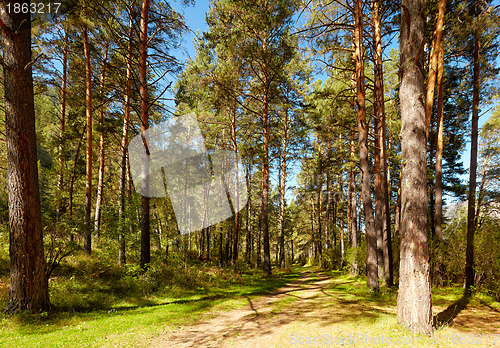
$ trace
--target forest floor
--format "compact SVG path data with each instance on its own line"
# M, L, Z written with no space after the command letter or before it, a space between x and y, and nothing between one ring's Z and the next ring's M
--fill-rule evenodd
M386 347L417 346L430 347L483 346L500 347L500 304L480 291L469 300L462 298L462 287L432 288L434 314L439 325L430 342L428 337L411 334L396 322L397 288L382 287L379 294L372 294L366 290L366 278L348 276L339 271L317 271L312 267L298 267L286 270L274 269L273 277L266 277L260 270L239 271L227 268L223 269L201 263L192 265L186 269L175 262L152 270L146 274L130 276L130 272L90 259L80 257L69 260L49 281L53 309L47 313L37 314L22 313L10 316L0 311L0 347L250 347L254 348L267 347L326 346ZM8 261L0 257L0 308L5 308L8 297Z
M463 298L450 302L451 297L457 298L457 289L433 291L433 308L438 329L432 337L411 334L396 324L396 292L388 290L377 296L369 295L357 279L321 272L305 270L300 278L273 293L255 298L246 297L247 306L227 310L215 308L207 314L195 325L172 328L149 342L146 346L157 347L289 347L300 346L354 346L358 347L389 346L453 347L460 346L500 346L500 309L497 302L487 304L484 299L476 298L471 302Z

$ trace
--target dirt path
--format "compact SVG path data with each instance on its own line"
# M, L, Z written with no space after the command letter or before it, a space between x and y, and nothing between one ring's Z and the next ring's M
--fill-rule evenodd
M322 275L306 271L299 279L273 293L256 299L246 298L248 305L243 308L215 312L205 318L198 324L169 331L148 343L147 347L247 347L258 348L262 347L333 346L354 346L359 347L372 346L406 346L449 347L461 346L452 335L489 334L500 334L500 312L493 309L465 309L455 318L450 326L438 331L432 343L414 341L408 345L385 341L377 343L377 337L387 340L389 335L395 339L402 335L412 336L399 328L395 322L396 311L395 306L375 305L369 302L349 298L349 294L341 295L337 292L328 291L333 287L343 284ZM500 346L500 335L494 345L490 339L487 345L485 340L480 346ZM434 307L435 315L446 308Z

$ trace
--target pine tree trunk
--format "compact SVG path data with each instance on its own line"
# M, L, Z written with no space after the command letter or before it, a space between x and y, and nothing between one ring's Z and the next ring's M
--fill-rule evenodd
M1 43L3 55L4 91L5 114L8 175L9 236L10 256L10 284L9 299L6 310L10 313L27 310L38 312L46 311L50 307L46 266L44 256L37 160L37 153L31 51L31 22L29 13L7 13L4 8L0 13L1 31ZM6 1L11 7L18 2ZM29 6L29 2L24 1L20 4Z
M437 79L437 84L438 88L437 95L437 118L436 151L435 176L435 226L434 228L436 240L442 241L442 219L443 215L442 184L442 167L443 145L443 105L444 101L443 90L444 64L444 54L443 43L441 37L443 28L444 16L446 5L446 0L441 0L438 5L439 9L437 28L439 35L439 39L436 44L436 48L438 52Z
M251 232L252 231L250 218L251 216L252 200L250 180L251 167L251 163L249 160L247 167L246 178L246 182L248 198L248 202L246 208L246 233L247 231L246 240L246 253L245 257L247 264L250 264L251 260L252 243Z
M400 240L401 217L401 170L399 174L398 186L396 203L395 224L395 237Z
M149 190L148 174L149 172L149 149L147 145L147 141L145 135L146 130L149 128L148 105L147 86L147 51L149 6L150 0L143 0L142 5L140 28L139 63L140 104L141 133L146 149L147 158L142 165L143 177L141 184L142 192L148 194ZM145 270L150 262L150 197L142 195L141 200L141 246L140 267Z
M471 136L471 152L470 157L468 206L466 246L465 281L465 289L467 293L471 292L474 285L474 237L476 225L475 216L476 185L477 163L478 139L479 100L479 90L480 86L479 82L480 76L479 48L480 38L479 28L476 27L474 31L473 71L473 102ZM479 5L477 0L474 5L474 13L476 18L479 17Z
M262 245L261 247L262 235L262 219L263 218L259 217L259 221L257 241L257 258L256 263L257 267L260 267L261 263L261 251ZM262 202L263 198L261 196L260 208L260 212L262 212Z
M442 50L442 36L444 25L444 20L446 5L446 0L438 0L438 15L431 45L431 49L429 65L429 69L426 92L426 138L428 138L430 127L433 104L437 70L438 70L439 51Z
M237 154L238 148L236 134L236 125L237 103L235 98L232 112L231 127L231 135L234 154L234 166L235 176L237 181L235 184L235 202L233 203L234 209L234 230L233 249L231 261L236 262L238 258L239 238L240 226L239 201L240 197L239 190L239 170Z
M206 250L207 260L210 261L210 226L206 228L206 241L207 239L206 246Z
M326 171L326 196L325 198L326 202L325 211L325 225L324 229L325 233L324 240L325 238L325 250L329 249L330 247L330 241L329 243L330 235L330 231L331 201L331 195L330 191L331 175L331 171L329 166L327 166ZM328 146L328 148L328 154L330 151Z
M125 209L125 192L127 168L127 147L129 127L131 100L132 67L133 31L134 30L133 23L134 13L132 8L129 17L129 26L127 54L126 87L124 99L124 116L120 154L120 171L119 194L119 218L118 241L118 264L122 265L126 263L125 239L124 232L125 228L123 220Z
M85 62L86 84L86 109L87 131L86 158L86 180L85 203L84 230L84 252L89 255L91 254L92 246L92 233L90 225L91 214L92 178L92 142L93 138L92 133L93 124L92 111L92 81L91 62L89 46L88 32L86 26L83 30L84 50ZM84 8L84 14L87 15L87 8L85 3Z
M63 190L62 187L63 187L65 155L64 146L64 136L66 120L66 108L67 86L67 71L69 31L65 28L64 44L62 64L63 72L62 76L61 95L61 114L60 119L59 142L58 156L59 158L59 169L57 182L56 197L56 221L59 221L60 216L62 208L61 194Z
M338 214L339 218L339 232L340 242L341 256L342 266L343 266L345 258L345 243L344 228L343 224L344 224L343 214L342 212L343 210L339 204L339 210ZM343 176L339 174L338 178L338 182L340 190L342 190L343 184Z
M357 261L357 249L358 245L357 232L356 195L355 175L352 166L349 166L349 172L348 195L349 204L350 226L349 225L351 236L351 245L354 253L351 265L351 274L358 275L359 271ZM350 158L353 159L355 154L355 139L354 132L355 131L351 130L350 135Z
M366 118L365 93L363 50L363 41L362 34L363 30L362 19L363 9L362 11L363 0L355 0L354 27L354 41L355 49L354 56L356 67L356 96L357 112L361 175L362 181L361 187L364 212L367 244L367 286L369 290L378 292L379 288L377 274L377 239L374 227L373 211L370 187L370 179L367 142L368 140L368 126Z
M385 215L386 219L384 227L384 250L387 251L387 259L383 259L387 264L384 266L387 271L384 275L385 277L386 285L390 287L394 285L394 261L392 245L393 241L391 223L390 198L390 173L391 171L387 153L390 148L390 143L387 139L386 132L384 132L385 146L388 146L384 156L385 168L385 181L384 179L385 187L384 189L385 193Z
M332 209L332 226L334 226L334 228L332 230L332 242L333 248L336 248L337 246L337 236L335 227L337 223L337 209L338 205L336 201L334 199Z
M220 239L219 240L219 267L223 267L224 260L223 249L223 235L221 231L219 234Z
M374 113L375 115L373 123L374 129L374 187L375 207L374 226L377 242L377 271L379 279L384 273L383 233L383 223L384 219L383 212L385 204L382 190L381 169L381 158L379 127L380 120L377 118L380 116L379 112L377 84L375 85L374 96L375 100L374 105Z
M398 310L397 320L414 332L429 335L433 334L433 326L429 264L427 220L427 176L425 102L424 98L425 90L423 69L424 35L424 24L423 9L425 0L402 0L402 14L400 50L401 59L400 106L402 123L401 134L402 157L401 236L400 276L397 306Z
M288 109L286 106L284 114L284 125L282 143L282 148L280 162L279 192L279 201L280 207L278 219L278 224L280 236L279 239L280 244L279 245L280 252L279 257L279 261L281 268L285 268L285 226L284 222L285 212L285 197L286 185L287 163L287 149L288 127Z
M318 175L319 181L318 179L317 198L317 226L316 224L317 230L317 244L316 242L317 249L318 263L321 268L323 258L323 248L322 225L322 187L323 183L322 176L323 167L322 158L322 154L321 156L322 150L319 146L319 162Z
M101 215L101 208L103 197L104 176L105 166L105 152L104 129L104 106L101 106L100 115L99 120L101 129L100 132L100 138L99 142L100 146L99 157L99 171L95 212L94 217L94 231L97 237L101 236L100 235ZM100 86L101 92L104 96L104 86L106 75L106 68L108 56L109 40L105 45L105 50L103 60L103 66L101 76L101 84Z
M488 177L487 172L488 168L488 164L490 160L490 156L491 155L487 154L483 156L483 168L481 178L482 176L480 187L479 189L477 202L476 207L475 214L476 224L478 220L480 215L483 200L486 193L485 191L485 187ZM490 134L488 141L488 145L491 144L491 136Z
M84 135L85 135L86 125L83 130L77 146L73 162L73 168L69 183L69 199L68 208L70 220L72 218L73 210L73 201L74 183L76 175L77 160L78 160L79 155Z
M378 0L372 0L372 12L374 31L374 76L375 86L374 90L375 138L375 194L376 200L375 221L375 228L380 239L381 249L382 253L380 261L384 266L380 265L379 270L383 270L383 275L385 283L389 286L393 286L393 269L392 246L390 220L387 169L386 127L384 92L383 65L381 34L381 23L380 4ZM378 276L382 276L381 272Z
M234 226L233 224L232 228L227 227L229 228L226 231L226 235L225 254L225 259L226 263L229 263L231 260L232 262L232 245L231 241L233 241L233 238ZM229 198L229 194L228 192L228 196ZM233 222L234 224L234 220L233 218Z
M269 184L269 121L267 91L264 95L263 106L262 126L263 148L262 184L262 196L261 219L261 224L263 236L263 243L264 259L263 268L267 275L271 275L270 247L269 240L269 220L268 216ZM267 81L265 81L265 85L267 86Z

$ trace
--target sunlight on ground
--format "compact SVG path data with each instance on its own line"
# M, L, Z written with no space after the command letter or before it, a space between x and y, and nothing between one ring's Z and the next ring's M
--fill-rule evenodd
M373 295L366 290L366 284L359 279L336 275L330 278L321 273L312 274L308 273L304 278L267 297L255 298L247 308L241 308L228 313L213 315L207 320L202 320L199 325L168 332L152 341L155 347L219 346L258 347L338 346L372 347L377 346L396 346L447 347L470 346L469 342L478 342L485 346L496 346L493 342L495 333L500 334L500 313L487 309L475 307L475 300L448 325L440 327L431 338L410 333L396 323L396 309L397 291L383 288L379 295ZM455 288L435 290L436 302L446 305L451 305L460 298L462 292ZM435 306L434 311L435 316L448 307ZM463 323L464 319L475 331L471 333ZM482 325L485 314L491 325ZM484 334L490 334L488 343ZM482 336L471 337L472 333Z
M500 334L500 304L483 294L478 294L462 309L460 300L462 292L459 287L433 289L434 314L451 314L451 319L436 331L430 342L428 337L411 334L396 323L396 310L397 290L382 287L379 295L368 293L364 279L350 277L333 272L316 272L306 267L299 279L299 273L289 274L283 279L244 275L245 282L227 283L223 289L206 293L186 291L183 297L174 297L168 294L131 297L117 295L111 307L101 310L62 312L35 316L24 314L9 317L3 314L0 318L0 347L135 347L146 346L163 347L204 346L223 347L227 346L250 347L352 346L360 347L391 346L453 347L470 346L472 338L477 345L494 347L500 345L500 335L494 345L492 334ZM4 280L0 294L5 302L8 288ZM64 292L70 297L69 289L65 286L53 290ZM79 289L86 284L75 284L74 289ZM89 290L88 296L91 300L95 294ZM61 298L61 292L53 298ZM489 337L486 343L486 333Z

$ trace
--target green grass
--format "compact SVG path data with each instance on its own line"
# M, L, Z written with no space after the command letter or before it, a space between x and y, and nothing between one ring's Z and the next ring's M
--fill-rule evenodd
M296 291L274 303L273 315L285 315L293 327L286 332L295 333L304 332L304 336L320 336L325 333L338 337L347 336L354 333L361 334L367 337L391 337L395 342L400 337L414 337L418 346L429 347L435 347L435 343L429 343L429 337L411 333L397 323L397 287L389 288L381 285L379 293L374 293L367 290L365 277L351 277L335 271L316 272L320 277L325 276L327 280L321 283L319 287L315 284L316 291L308 289ZM500 304L491 297L483 293L476 293L468 302L464 302L462 286L441 288L432 288L432 297L436 319L444 317L446 312L455 314L459 313L461 317L459 325L453 326L441 322L437 327L433 338L440 337L440 346L451 347L456 345L445 341L445 336L449 338L472 334L492 334L499 331L500 323L494 313ZM374 346L362 342L360 346Z
M224 269L196 260L191 260L188 265L176 257L166 260L157 260L148 272L142 273L133 265L119 267L95 257L91 258L80 255L68 258L62 266L55 271L50 281L50 295L53 309L47 313L37 314L24 313L13 315L0 314L0 347L130 347L143 346L156 337L171 332L181 326L196 324L200 320L213 317L221 311L227 311L248 305L248 299L257 300L261 296L272 292L298 279L302 270L306 279L300 279L296 288L289 292L285 291L271 305L264 318L268 320L285 313L296 328L311 326L311 332L322 332L327 328L337 335L342 335L354 332L362 332L372 336L383 335L394 337L404 336L409 333L396 322L397 288L381 286L379 294L367 290L365 277L351 277L338 271L316 271L310 267L297 269L286 272L276 270L272 277L266 277L260 270L248 270L240 265L235 269ZM432 295L435 314L453 307L462 297L462 287L432 288ZM8 297L8 264L5 257L0 257L0 308L5 308ZM468 302L468 306L499 311L500 304L484 293L478 293ZM498 327L488 323L489 318L484 317L484 312L469 311L470 322L491 326L486 329L491 331ZM438 333L452 334L462 332L444 325L438 329ZM462 329L466 332L477 330L476 326ZM318 289L311 299L310 287Z
M199 265L185 267L170 259L170 264L159 264L143 275L134 268L125 269L81 257L71 258L55 273L50 282L50 295L53 309L47 313L37 314L24 313L13 315L0 314L0 347L88 347L119 346L134 347L145 343L149 339L181 325L194 324L203 315L216 308L221 311L241 307L247 304L246 297L255 297L274 291L300 276L299 272L295 271L288 273L280 272L267 277L260 271L239 271ZM5 308L8 297L7 275L4 271L0 276L3 281L0 291L0 308Z

